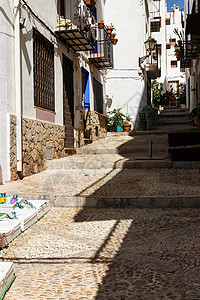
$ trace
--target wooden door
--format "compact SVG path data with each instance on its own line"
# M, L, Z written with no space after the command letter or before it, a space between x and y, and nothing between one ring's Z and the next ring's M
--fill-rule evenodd
M63 55L63 114L65 129L65 139L64 144L65 148L74 148L74 102L73 81L73 62Z

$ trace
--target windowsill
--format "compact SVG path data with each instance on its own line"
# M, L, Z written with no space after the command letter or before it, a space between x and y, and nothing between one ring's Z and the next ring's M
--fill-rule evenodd
M33 107L36 109L43 110L44 111L55 114L56 116L56 112L54 111L53 111L43 108L36 106Z
M36 107L34 107L36 111L36 119L39 120L48 122L53 123L55 123L55 117L56 113L52 111L38 107L34 106Z

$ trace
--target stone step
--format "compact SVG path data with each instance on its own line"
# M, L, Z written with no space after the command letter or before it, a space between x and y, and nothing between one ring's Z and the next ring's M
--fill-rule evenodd
M56 169L65 170L75 169L77 170L88 169L94 169L92 170L99 169L120 169L118 170L127 169L158 169L167 168L165 169L172 168L195 169L200 167L200 161L175 161L171 162L169 158L165 156L164 152L162 157L160 153L159 154L160 156L149 157L148 153L145 155L143 155L142 156L142 152L140 157L135 158L135 160L129 160L123 159L116 161L112 161L104 160L100 161L86 160L75 161L73 160L69 161L55 160L51 161L47 161L46 166L48 170L58 170Z
M149 149L149 145L147 142L146 144L136 145L135 145L132 147L125 147L121 149L111 148L113 149L99 148L81 148L77 149L77 155L91 155L110 154L119 154L124 155L122 154L127 154L131 153L131 154L135 153L139 153L144 152L148 153ZM156 146L154 143L152 147L153 151L154 152L167 152L168 148L168 144L167 143L165 144L157 144Z
M64 148L65 154L68 155L72 155L76 154L77 150L77 148Z
M200 208L200 200L199 196L187 196L183 195L167 196L122 196L97 197L87 196L67 196L53 195L53 202L55 207L95 207L100 208L104 207L121 208L133 207L140 208ZM24 196L27 200L36 199L51 199L52 195L47 194L38 196L38 195L23 194L19 196Z
M187 145L189 146L184 146L170 147L169 149L169 153L172 161L199 161L200 163L200 145Z
M189 117L187 112L178 112L180 113L174 112L175 113L169 112L162 112L159 116L159 118L169 118L167 117L174 118L182 118L187 116Z
M186 118L174 119L176 118L164 118L166 119L161 119L160 121L160 125L183 125L187 124L187 125L191 124L192 127L192 121L190 119Z

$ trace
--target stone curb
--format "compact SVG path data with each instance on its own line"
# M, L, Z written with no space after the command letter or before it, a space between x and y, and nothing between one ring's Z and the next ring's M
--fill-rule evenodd
M104 207L119 208L133 207L140 208L200 208L200 196L157 196L140 196L118 197L104 197L100 198L87 196L75 197L62 196L58 195L59 196L53 195L39 195L23 194L18 195L28 200L34 199L37 200L41 199L44 200L51 200L51 207L93 207L100 208Z
M68 161L63 162L59 161L47 164L47 169L50 170L61 169L66 170L77 169L75 170L87 168L88 169L121 169L119 170L128 169L148 169L152 168L165 169L173 168L192 169L199 169L200 167L200 161L176 161L172 162L164 157L162 158L156 157L151 159L147 157L140 157L142 158L137 158L133 161L117 161L113 163L105 161L96 161L98 162L88 161L87 163L83 161L80 162L76 161L75 162L71 161L72 162Z

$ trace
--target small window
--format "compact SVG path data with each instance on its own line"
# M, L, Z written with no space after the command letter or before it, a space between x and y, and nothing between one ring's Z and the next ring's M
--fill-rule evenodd
M176 44L176 39L171 39L171 44L174 45Z
M166 18L166 25L170 25L170 18Z
M166 49L170 49L171 48L171 44L169 43L166 44Z
M177 66L177 61L171 61L171 68L176 68Z

